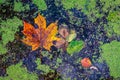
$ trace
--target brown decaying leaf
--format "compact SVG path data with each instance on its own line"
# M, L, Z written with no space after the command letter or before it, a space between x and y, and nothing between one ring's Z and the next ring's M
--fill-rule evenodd
M65 45L66 41L64 39L60 39L62 40L56 41L55 46L55 47L60 48L61 48Z
M69 34L69 32L67 28L63 27L59 29L59 33L65 40Z
M41 48L45 48L45 49L50 51L50 47L53 45L53 41L57 40L56 41L60 40L60 38L56 37L57 31L58 33L57 27L57 23L51 23L47 28L46 25L46 21L44 17L39 14L38 15L35 19L35 22L38 26L38 28L36 29L30 24L26 22L24 22L24 30L22 31L25 36L26 36L22 41L26 44L30 46L32 46L32 50L35 50L39 48L40 47Z
M69 31L67 27L62 27L64 26L60 27L58 33L59 31L60 37L61 39L58 41L56 41L55 46L55 47L60 48L62 48L63 51L67 51L66 50L68 43L66 40L67 36L69 36Z

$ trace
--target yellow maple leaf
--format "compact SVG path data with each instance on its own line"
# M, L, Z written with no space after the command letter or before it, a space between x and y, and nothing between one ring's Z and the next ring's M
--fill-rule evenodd
M56 41L54 40L58 41L60 39L56 37L56 35L58 32L57 27L57 23L51 23L47 28L46 25L46 21L44 17L39 14L38 15L35 19L34 22L35 20L35 22L38 26L38 28L35 28L30 24L26 22L24 22L24 30L22 31L25 36L26 36L22 41L26 44L30 46L32 46L32 50L35 50L39 48L40 47L41 48L45 48L45 49L50 51L50 47L53 45L53 41Z

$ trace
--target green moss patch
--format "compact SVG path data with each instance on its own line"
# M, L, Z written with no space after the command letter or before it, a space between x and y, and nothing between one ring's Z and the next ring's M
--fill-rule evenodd
M6 21L2 21L0 24L0 32L2 33L0 33L2 40L0 42L0 54L3 54L7 52L6 45L8 42L12 42L14 39L15 34L18 30L19 32L19 26L22 25L22 21L16 17L12 18L14 19L7 19Z
M106 60L107 63L110 68L110 72L111 76L114 76L115 78L120 77L120 66L119 68L120 64L119 61L120 63L120 42L114 41L110 42L112 43L106 44L105 44L101 46L103 53L101 53L102 58L105 60Z
M4 77L0 77L0 80L38 80L38 78L37 74L33 73L29 73L26 68L21 67L22 63L21 61L20 63L19 63L15 65L13 65L7 68L7 72L8 76Z

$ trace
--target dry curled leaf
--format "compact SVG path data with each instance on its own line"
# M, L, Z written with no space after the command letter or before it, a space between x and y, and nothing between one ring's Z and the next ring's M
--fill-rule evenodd
M39 48L40 47L41 48L45 48L45 49L50 51L50 47L53 45L53 41L57 40L55 41L57 41L61 38L56 37L57 31L58 33L57 27L57 23L51 23L47 28L46 25L46 21L44 17L39 14L35 19L35 24L39 25L38 26L38 28L35 28L30 24L26 22L24 22L24 30L22 31L25 36L26 36L22 41L26 44L30 46L32 46L32 50L35 50Z

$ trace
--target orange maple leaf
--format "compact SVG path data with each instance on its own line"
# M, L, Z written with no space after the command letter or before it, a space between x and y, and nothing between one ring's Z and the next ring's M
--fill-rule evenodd
M50 47L53 45L53 41L57 40L55 41L57 41L61 38L56 37L57 31L58 33L57 27L57 23L51 23L47 28L46 25L46 21L44 17L39 14L38 15L35 19L34 22L35 20L35 22L38 26L38 28L35 28L30 24L26 22L24 22L24 30L22 31L25 36L26 36L22 41L26 44L30 46L32 46L32 50L35 50L39 48L40 47L41 48L45 48L45 49L50 51Z

